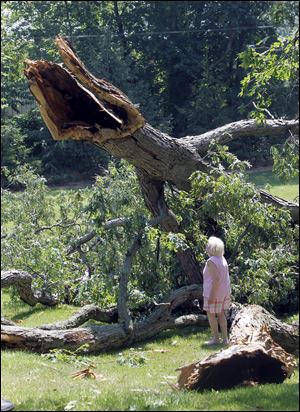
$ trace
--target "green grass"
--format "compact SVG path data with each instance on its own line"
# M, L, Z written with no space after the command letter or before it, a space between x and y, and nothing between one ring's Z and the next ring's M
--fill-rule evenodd
M269 191L272 195L280 197L286 200L295 201L299 202L299 179L296 177L292 179L287 182L284 182L270 170L265 171L249 172L248 175L248 180L252 183L254 183L257 187L264 188L267 186L267 191Z
M14 402L16 411L63 411L70 401L76 401L73 409L78 411L129 410L200 411L251 411L255 410L290 411L298 410L298 385L299 375L297 370L292 377L281 384L271 384L248 388L240 388L224 391L208 391L201 393L173 389L168 383L175 383L178 375L177 368L185 364L201 359L215 351L202 346L209 335L208 328L189 327L179 330L169 330L161 333L154 339L134 346L135 350L144 352L148 360L143 366L134 368L118 364L119 350L88 357L91 363L95 364L95 373L104 376L106 380L102 380L100 376L96 379L73 380L71 374L85 367L83 366L61 362L54 363L38 354L14 350L2 350L1 357L2 364L1 378L2 396ZM47 308L40 306L33 308L21 303L12 303L6 291L2 296L2 315L20 321L23 326L32 326L64 319L74 312L74 307L62 305L56 308ZM156 349L168 349L166 353L152 352ZM131 353L130 348L122 351L125 356Z

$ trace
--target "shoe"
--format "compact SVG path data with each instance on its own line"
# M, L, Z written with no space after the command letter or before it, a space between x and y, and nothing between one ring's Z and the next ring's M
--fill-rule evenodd
M222 345L227 346L229 346L230 343L228 339L226 340L222 340Z
M220 344L219 338L218 340L217 340L213 338L211 339L210 340L205 342L205 345L210 346L215 346Z
M9 411L14 409L14 405L11 402L1 398L1 412L4 411Z

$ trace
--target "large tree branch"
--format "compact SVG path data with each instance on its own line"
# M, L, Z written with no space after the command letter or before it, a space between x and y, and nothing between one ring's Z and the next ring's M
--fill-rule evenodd
M162 212L166 217L161 223L160 225L163 231L177 233L181 232L175 215L169 208L166 202L164 191L164 182L159 180L152 179L146 172L141 169L137 169L137 174L145 203L148 208L153 214L155 216L159 216ZM190 284L202 283L202 275L199 264L198 264L191 248L177 250L176 254L181 264L183 271L188 282Z
M128 345L128 336L121 324L100 326L94 325L83 328L77 328L65 330L46 330L39 328L26 328L13 325L1 325L1 342L5 347L25 349L29 349L30 351L45 352L55 348L62 348L72 350L77 349L84 344L89 344L89 353L96 353L115 348L121 348ZM154 336L163 330L191 325L207 326L207 317L204 315L191 315L176 317L171 312L186 301L202 298L202 287L199 285L191 285L172 292L164 301L168 303L167 305L159 305L147 319L138 321L134 325L133 335L131 342L139 342Z
M234 140L240 140L246 137L268 137L272 138L277 136L281 136L283 140L289 137L291 132L294 135L299 135L299 120L287 120L279 119L277 120L267 120L261 124L259 124L254 120L243 120L231 123L197 136L188 136L178 139L179 143L192 145L193 147L197 149L200 154L205 154L209 148L212 141L218 144L226 144Z
M58 38L56 42L63 61L71 73L59 65L42 61L26 61L26 69L25 73L28 78L31 91L38 102L41 113L54 139L59 140L65 139L86 140L104 149L114 156L126 159L140 169L144 171L152 178L163 182L167 181L184 190L190 190L190 183L189 178L193 172L198 170L206 172L210 171L210 165L203 158L212 139L221 144L248 136L278 136L287 137L290 133L298 134L299 124L298 120L268 120L260 126L252 120L244 120L229 124L198 136L189 136L179 139L175 139L155 129L145 122L135 105L119 90L105 80L96 78L89 72L66 40ZM274 197L274 204L278 201Z
M278 197L276 197L265 191L261 189L259 190L261 197L261 199L266 203L275 205L277 207L284 208L289 210L293 221L297 223L299 223L299 204L292 202L290 202Z

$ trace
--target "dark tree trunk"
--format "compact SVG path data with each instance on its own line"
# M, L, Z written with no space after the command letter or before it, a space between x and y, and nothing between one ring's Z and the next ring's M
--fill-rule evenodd
M165 199L164 190L164 182L151 178L146 172L141 169L137 169L137 175L139 179L140 185L146 206L147 206L154 216L159 216L162 212L166 218L162 221L161 226L162 230L166 232L179 233L180 231L179 225L173 212L169 209ZM193 284L202 283L202 273L191 248L183 250L178 250L177 255L188 283Z

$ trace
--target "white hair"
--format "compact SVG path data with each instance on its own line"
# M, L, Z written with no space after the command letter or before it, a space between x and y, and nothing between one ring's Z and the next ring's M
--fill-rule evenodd
M224 254L224 245L223 241L219 238L213 236L208 239L206 250L211 256L223 256Z

